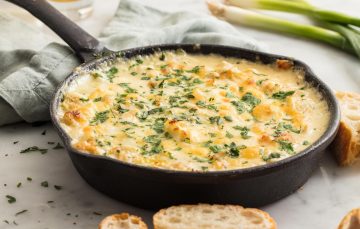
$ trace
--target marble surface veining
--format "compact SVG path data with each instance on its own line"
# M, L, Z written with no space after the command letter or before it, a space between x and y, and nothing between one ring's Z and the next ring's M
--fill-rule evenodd
M53 149L60 140L50 123L35 127L28 124L18 124L0 128L0 229L12 228L27 229L97 228L97 224L105 215L121 212L128 212L139 215L150 223L153 212L142 210L116 201L98 192L85 183L75 170L67 154L64 149ZM276 220L280 229L300 229L335 228L343 216L351 209L360 206L360 162L348 168L337 167L331 155L329 147L319 167L304 186L293 194L275 203L262 208L270 213ZM360 92L360 67L358 59L325 45L301 39L239 27L240 31L245 32L266 43L270 52L294 57L307 63L321 79L333 89ZM95 12L91 18L78 22L83 27L95 36L111 17L119 0L106 0L106 4L99 0L95 0ZM170 10L191 8L195 10L207 12L202 0L146 0L145 2ZM360 16L360 2L356 0L329 0L325 1L315 0L314 4ZM35 145L48 150L46 154L36 152L20 154L21 150ZM299 17L287 14L283 17L300 21L307 21ZM15 203L9 204L6 194L17 198ZM48 181L48 188L40 184L44 181ZM45 33L53 34L43 27ZM15 214L27 210L19 215ZM31 181L26 179L32 177Z

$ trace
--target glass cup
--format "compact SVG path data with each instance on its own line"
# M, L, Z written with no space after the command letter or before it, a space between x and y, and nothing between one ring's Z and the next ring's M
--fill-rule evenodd
M94 0L48 0L49 2L64 14L68 17L73 20L80 20L86 18L91 15L91 14L93 10L93 4Z

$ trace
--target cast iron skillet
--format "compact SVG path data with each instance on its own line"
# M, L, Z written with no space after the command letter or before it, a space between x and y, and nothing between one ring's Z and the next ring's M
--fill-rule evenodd
M196 53L207 54L214 53L229 57L235 57L270 64L279 59L292 60L296 68L303 69L306 80L318 88L327 102L331 113L330 124L322 137L305 150L289 158L276 162L256 167L227 171L205 172L190 172L169 170L140 166L101 156L97 156L81 152L72 147L70 138L63 129L56 114L61 99L69 84L79 76L76 69L59 86L51 103L51 119L64 143L72 161L81 176L92 186L102 192L118 200L141 207L154 209L175 204L196 203L202 202L223 204L228 203L254 207L268 204L278 200L292 193L302 186L316 168L325 148L331 143L338 129L340 115L338 105L332 92L327 85L317 78L306 64L291 58L232 47L215 45L169 44L135 48L122 51L125 56L129 58L134 56L151 54L159 50L175 50L180 48L189 53ZM96 69L102 62L114 60L118 54L104 48L98 41L62 15L43 0L8 0L11 2L23 7L45 23L67 42L84 63L77 68L81 70ZM97 60L94 56L98 56Z

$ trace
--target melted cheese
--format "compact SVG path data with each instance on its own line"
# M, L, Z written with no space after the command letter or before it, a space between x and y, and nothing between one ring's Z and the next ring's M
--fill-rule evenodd
M142 56L132 59L120 59L95 71L82 73L68 88L58 110L58 117L62 126L71 137L73 146L84 152L111 157L131 163L147 166L177 170L198 171L228 170L261 165L286 158L299 152L318 139L328 126L329 116L328 106L318 91L304 81L303 73L292 69L290 64L280 60L278 66L270 66L233 58L226 58L216 55L195 55L183 53L165 52L147 56Z

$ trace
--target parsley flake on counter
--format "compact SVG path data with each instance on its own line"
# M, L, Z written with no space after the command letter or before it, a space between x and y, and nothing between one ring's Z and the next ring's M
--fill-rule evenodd
M20 151L21 155L22 153L37 152L41 152L39 153L43 154L47 153L48 149L40 148L37 146L31 146L33 147L29 147L25 149Z
M20 211L15 214L15 216L17 216L24 213L28 212L29 211L25 209L25 210Z
M7 200L9 204L11 204L16 202L16 198L12 196L8 195L6 195Z
M41 186L44 187L46 187L46 189L49 185L47 181L43 181L42 183L41 181Z
M54 188L57 190L62 190L63 187L58 185L54 185Z

